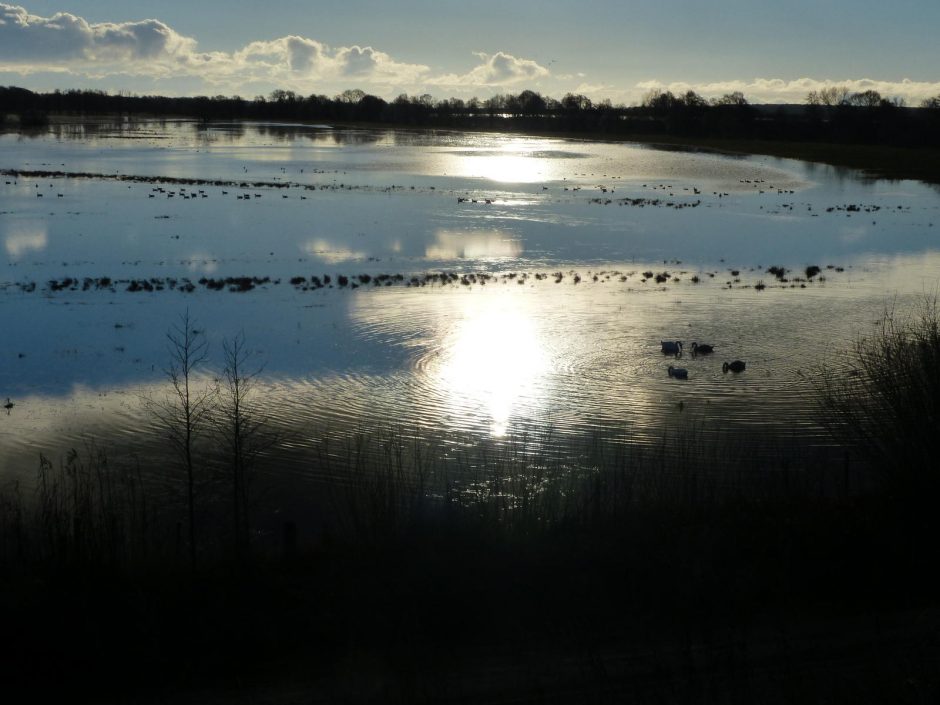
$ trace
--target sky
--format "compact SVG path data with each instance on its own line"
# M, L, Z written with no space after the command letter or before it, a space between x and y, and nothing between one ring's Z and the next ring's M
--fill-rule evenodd
M531 89L559 99L568 92L629 105L638 103L649 90L695 91L708 98L740 90L752 103L801 103L810 91L837 84L853 91L874 90L912 105L940 93L940 0L570 0L395 0L241 0L237 2L212 0L30 0L24 6L0 1L0 85L14 85L40 91L75 88L167 95L267 95L275 89L332 96L354 87L390 100L400 94L469 98Z

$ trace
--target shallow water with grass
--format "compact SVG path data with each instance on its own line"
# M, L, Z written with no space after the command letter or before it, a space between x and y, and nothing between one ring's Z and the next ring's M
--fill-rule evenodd
M399 433L431 439L445 449L530 436L561 441L598 434L652 446L682 431L743 438L773 455L790 446L808 454L829 444L815 411L820 370L881 320L884 313L936 294L940 269L940 192L927 184L866 179L856 172L768 157L742 157L631 145L479 133L335 129L328 126L103 121L55 125L42 133L0 135L0 313L4 343L0 352L0 396L13 405L0 412L0 480L33 474L40 451L53 457L92 442L118 456L162 454L162 431L145 402L166 395L167 332L187 309L211 347L206 383L222 370L222 342L244 333L252 369L259 372L252 403L280 440L267 457L269 472L316 478L324 435ZM660 340L684 341L680 360L661 353ZM690 355L692 341L715 346L711 355ZM722 372L723 361L746 361L740 374ZM668 376L669 365L688 370L688 380Z

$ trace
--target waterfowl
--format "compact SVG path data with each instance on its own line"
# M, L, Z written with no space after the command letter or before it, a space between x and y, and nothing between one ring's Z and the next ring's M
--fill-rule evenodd
M722 369L724 373L730 372L738 373L744 371L746 366L745 362L739 360L735 360L730 363L727 362L723 363Z
M16 405L11 401L9 397L7 397L6 403L5 403L3 408L9 411Z
M661 349L664 354L670 354L678 356L681 355L682 349L682 341L661 341Z
M688 379L688 370L684 368L677 368L673 366L669 366L667 370L669 376L673 378L680 379Z
M714 352L714 346L707 344L698 344L697 342L693 342L691 346L691 351L693 356L697 354L709 354Z

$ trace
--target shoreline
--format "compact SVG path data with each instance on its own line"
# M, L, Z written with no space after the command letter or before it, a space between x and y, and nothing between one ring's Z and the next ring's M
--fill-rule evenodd
M445 132L524 135L568 140L607 143L633 143L653 148L681 149L739 156L765 156L827 165L838 168L857 170L869 179L911 180L940 185L940 149L928 147L903 147L875 144L773 140L731 137L707 137L636 133L620 134L590 131L578 132L560 130L514 129L512 125L493 126L489 125L462 126L458 125L416 125L404 123L389 123L336 121L328 125L321 121L313 123L290 121L282 124L292 127L308 127L312 129L406 130L424 132ZM31 131L41 131L57 125L89 123L118 120L127 122L166 121L201 122L200 118L183 115L128 115L115 113L83 116L51 114L49 124ZM277 124L281 121L236 120L212 120L207 123ZM0 134L29 132L12 123L0 124Z

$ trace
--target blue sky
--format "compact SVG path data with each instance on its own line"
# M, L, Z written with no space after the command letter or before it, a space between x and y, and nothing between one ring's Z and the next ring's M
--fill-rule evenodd
M709 98L738 89L754 102L801 102L808 91L834 84L905 98L911 104L940 93L940 3L936 0L777 0L714 0L710 2L687 0L541 0L450 2L446 0L339 0L330 3L294 0L242 1L30 0L23 5L0 1L0 83L38 89L83 87L174 95L220 94L252 97L279 88L331 95L353 86L390 99L401 93L468 98L531 88L559 98L569 91L631 105L652 88L698 91Z

